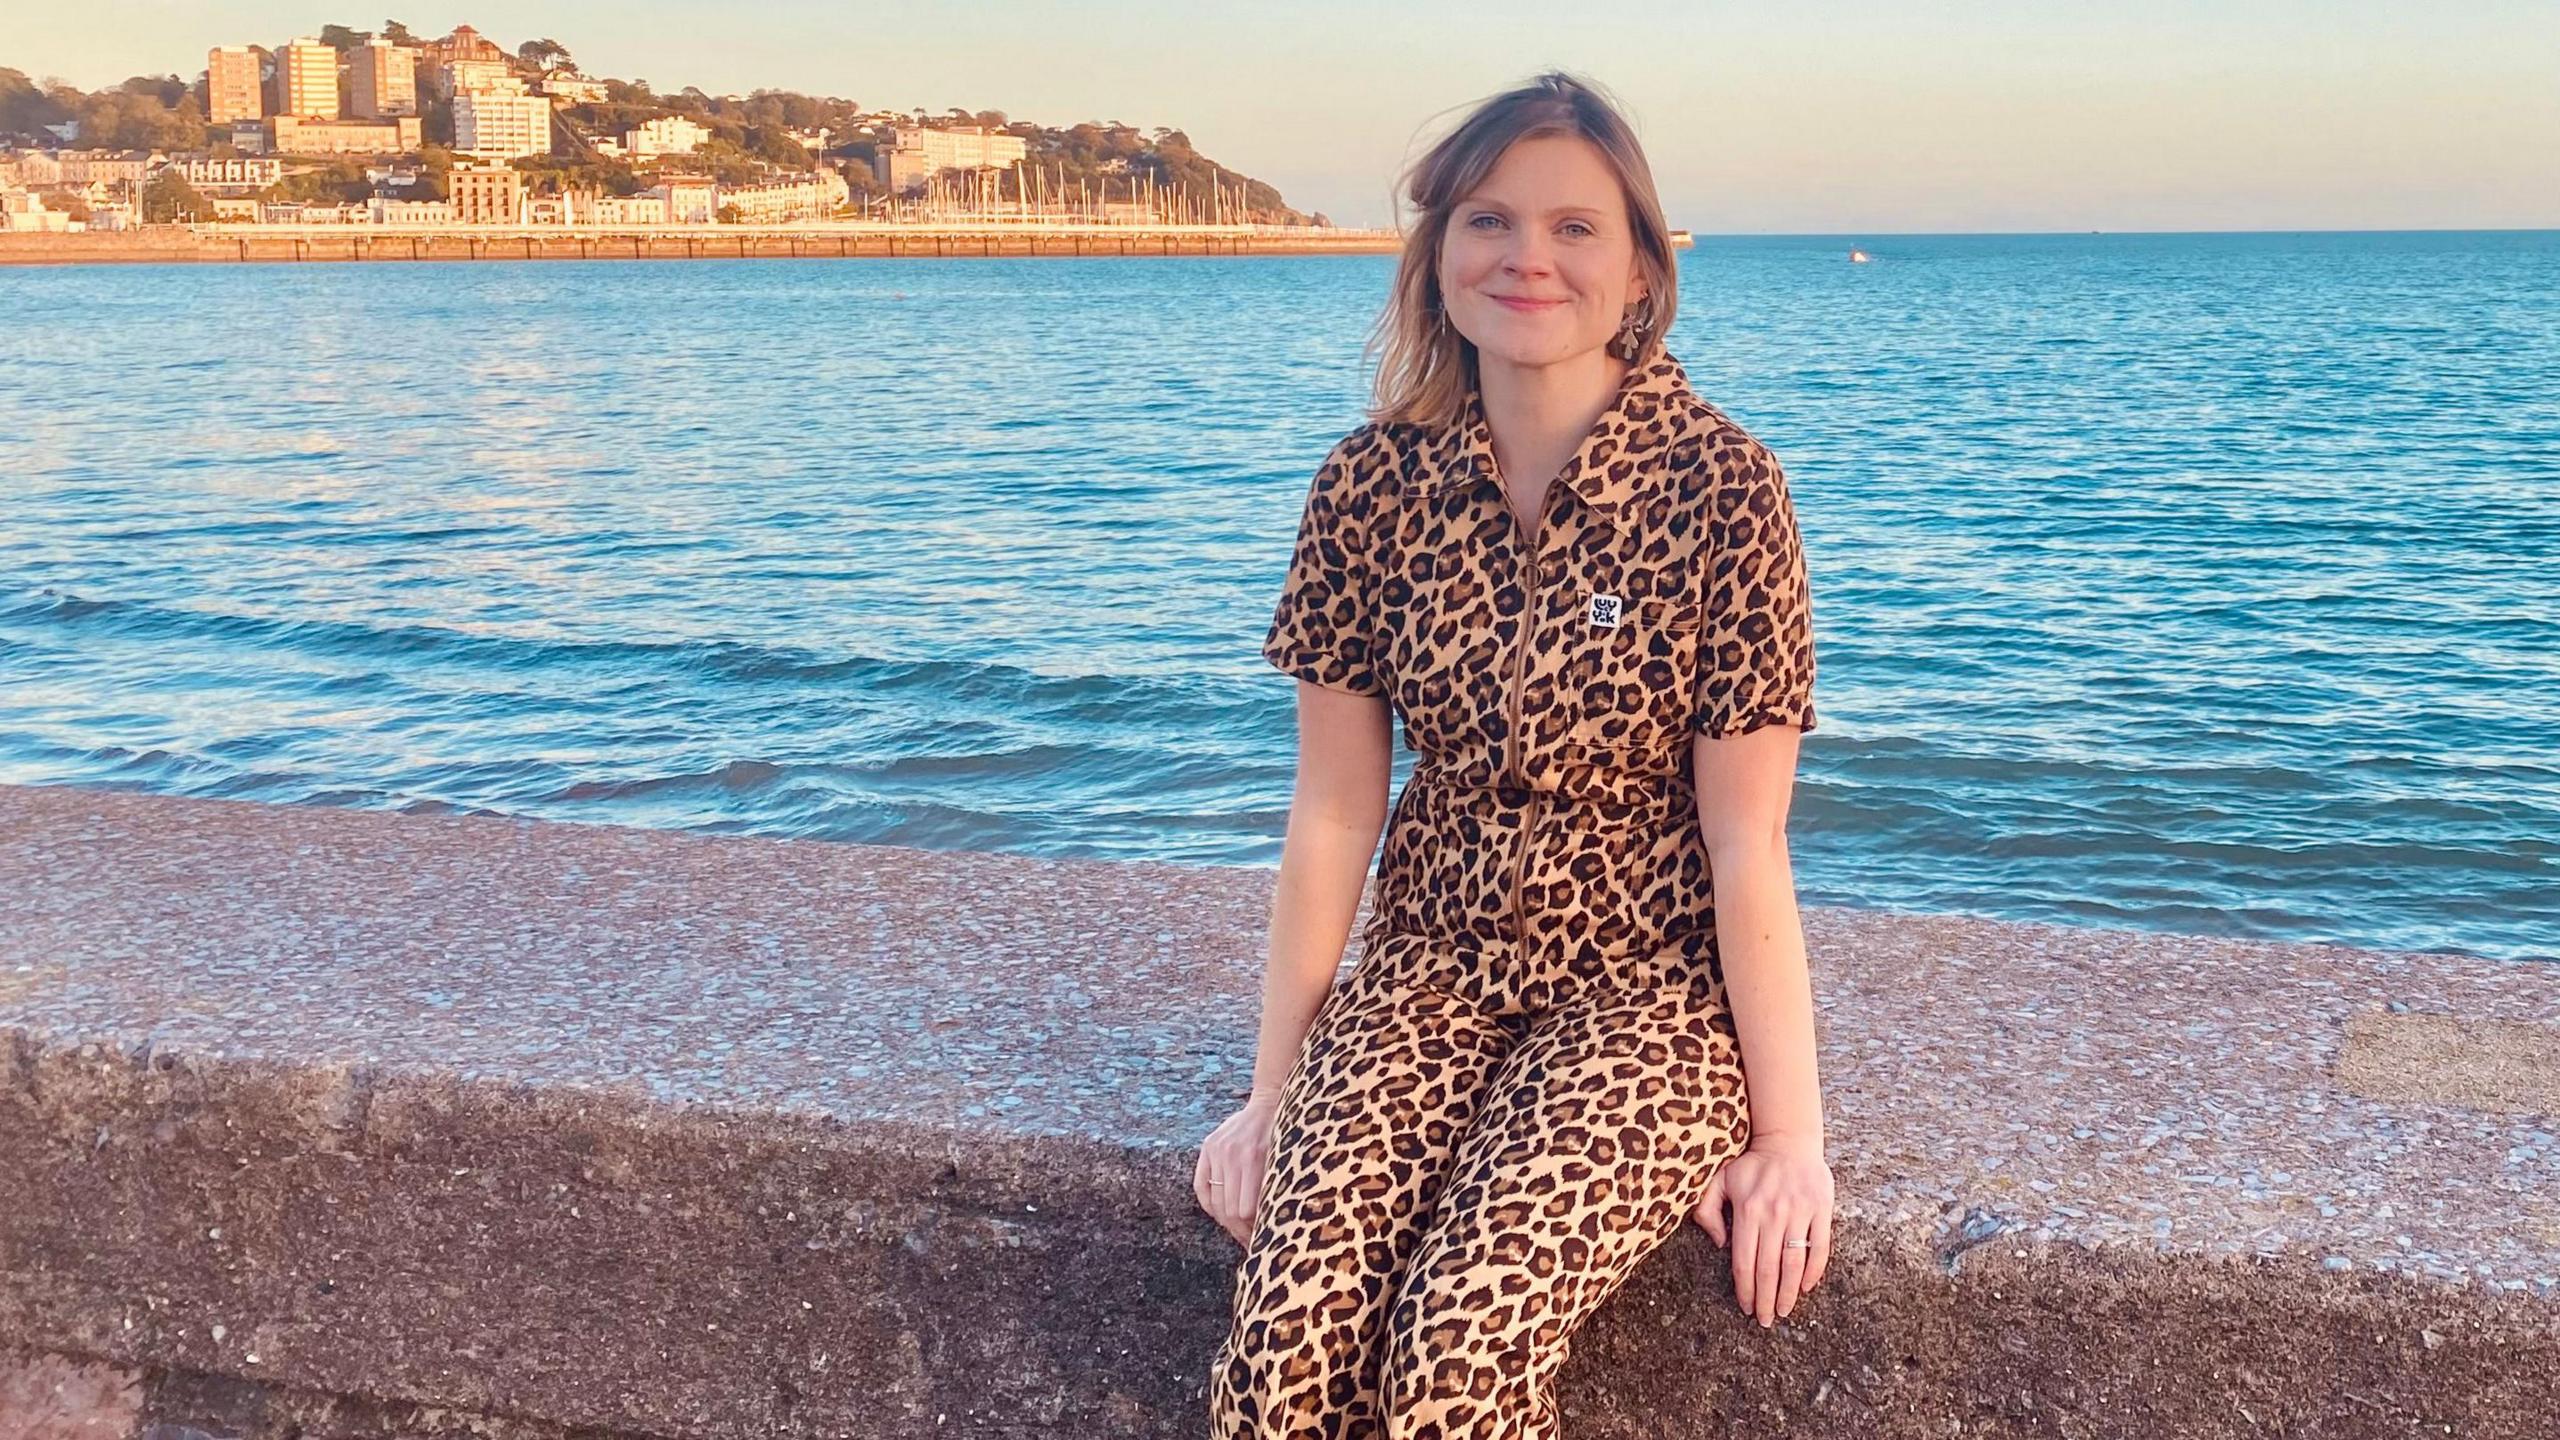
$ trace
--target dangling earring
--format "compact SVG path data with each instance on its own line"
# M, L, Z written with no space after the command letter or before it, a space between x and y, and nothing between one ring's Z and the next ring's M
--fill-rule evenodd
M1632 361L1641 350L1646 332L1650 330L1653 320L1650 295L1628 308L1628 313L1619 330L1610 343L1610 351L1620 358Z

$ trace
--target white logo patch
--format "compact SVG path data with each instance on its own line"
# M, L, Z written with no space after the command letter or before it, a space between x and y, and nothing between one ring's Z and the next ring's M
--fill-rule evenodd
M1622 604L1620 597L1614 594L1596 593L1589 598L1588 623L1596 627L1614 627L1621 622Z

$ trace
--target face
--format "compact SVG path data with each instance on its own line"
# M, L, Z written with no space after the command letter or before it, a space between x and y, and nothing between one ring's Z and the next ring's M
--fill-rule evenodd
M1626 308L1645 294L1622 190L1597 147L1579 136L1537 136L1513 143L1478 187L1454 207L1439 252L1442 299L1452 325L1478 348L1480 360L1539 367L1574 358L1606 344L1624 323Z

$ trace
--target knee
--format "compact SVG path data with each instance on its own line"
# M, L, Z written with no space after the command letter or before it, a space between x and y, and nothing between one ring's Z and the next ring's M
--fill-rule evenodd
M1452 1440L1456 1437L1543 1434L1531 1421L1545 1408L1540 1373L1533 1350L1535 1332L1519 1333L1496 1321L1497 1314L1442 1310L1434 1318L1428 1305L1409 1295L1396 1310L1381 1358L1380 1405L1384 1440Z
M1218 1348L1209 1373L1209 1407L1212 1437L1222 1440L1328 1433L1344 1418L1374 1405L1374 1379L1370 1357L1332 1328L1301 1317L1242 1317Z

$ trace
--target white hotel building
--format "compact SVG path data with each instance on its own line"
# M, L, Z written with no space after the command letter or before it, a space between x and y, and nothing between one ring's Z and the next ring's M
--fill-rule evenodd
M551 153L552 100L543 96L489 92L466 92L455 95L451 106L456 151L484 159L503 160Z

